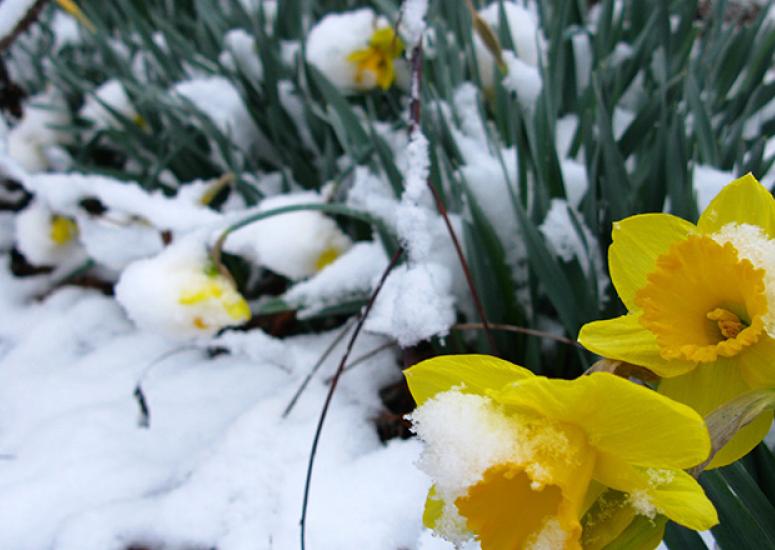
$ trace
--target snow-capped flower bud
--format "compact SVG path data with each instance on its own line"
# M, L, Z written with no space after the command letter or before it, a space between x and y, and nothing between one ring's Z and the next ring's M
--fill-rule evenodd
M205 243L194 234L174 243L157 256L135 262L124 271L116 287L116 297L133 321L142 328L172 337L183 338L210 337L223 327L241 324L251 318L250 308L231 280L219 272L208 256Z
M57 266L72 256L75 250L79 248L78 237L78 227L74 219L56 213L49 209L43 202L35 200L17 216L15 236L16 246L29 262L35 265L44 266Z
M326 267L351 247L352 242L339 228L334 220L319 211L311 210L303 210L273 216L251 224L233 233L226 242L225 250L248 257L272 271L292 280L299 280L311 276ZM288 206L321 202L321 196L313 192L306 192L268 198L261 203L260 211L267 211Z

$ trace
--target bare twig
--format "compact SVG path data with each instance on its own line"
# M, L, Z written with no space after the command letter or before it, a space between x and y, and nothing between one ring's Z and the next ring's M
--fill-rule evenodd
M371 350L356 358L343 369L343 372L347 372L358 365L386 350L391 348L397 345L397 343L393 341L389 341ZM326 380L327 385L333 381L333 375Z
M562 336L539 330L513 325L492 323L488 327L493 330L518 333L553 340L571 346L582 348L579 343L571 339ZM483 323L459 323L450 328L454 330L484 330L485 327Z
M452 225L445 205L438 192L428 178L427 185L433 197L437 210L443 219L449 235L453 244L471 296L483 327L491 352L497 354L497 346L494 338L482 303L475 285L458 237ZM413 47L411 58L412 76L410 111L410 134L420 130L421 116L421 90L423 57L422 40Z
M305 550L305 532L307 512L313 467L318 445L325 420L334 392L356 340L371 309L387 278L400 259L403 253L403 249L399 248L394 254L382 275L367 304L359 317L342 358L334 375L319 418L310 453L306 476L300 523L300 532L301 550Z
M37 21L42 10L47 4L49 0L38 0L31 6L30 6L25 14L18 22L14 28L6 35L0 38L0 53L6 49L14 42L17 37L23 33Z
M286 407L281 416L282 418L286 418L290 413L312 378L337 346L347 334L352 326L352 322L348 322L328 346L315 364L305 378Z

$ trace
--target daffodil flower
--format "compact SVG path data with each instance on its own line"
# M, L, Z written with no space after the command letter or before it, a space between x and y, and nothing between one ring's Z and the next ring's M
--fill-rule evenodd
M581 549L583 516L606 487L623 493L628 510L651 517L662 514L691 529L706 529L718 522L715 510L695 480L681 469L700 463L710 452L709 436L701 417L692 408L671 400L651 390L607 373L597 373L570 381L536 376L526 369L487 355L442 356L419 363L404 373L418 407L411 417L415 431L426 444L418 466L433 479L423 518L425 525L458 545L475 536L484 550L545 549Z
M180 292L178 298L178 303L192 309L191 323L194 328L203 331L209 331L214 327L218 328L232 324L241 324L250 318L251 314L249 306L245 300L234 287L233 283L211 266L206 266L201 273L190 276L185 286Z
M775 386L775 199L750 173L727 185L701 215L697 225L671 215L659 213L632 216L614 224L612 245L609 250L609 267L613 283L629 314L617 318L590 323L583 326L578 339L586 348L602 356L645 367L661 377L659 392L689 405L704 415L747 390ZM714 458L709 467L719 467L733 462L751 450L766 435L772 420L772 412L765 412L738 433Z
M185 237L173 243L158 255L133 262L124 270L116 287L116 298L135 323L146 330L184 339L209 337L225 327L239 325L250 319L251 315L250 307L231 279L220 272L208 257L205 245L196 234L189 238Z
M43 202L39 200L33 200L29 206L19 213L16 219L15 238L16 245L25 258L34 265L45 266L59 266L78 256L81 252L79 240L79 226L73 218L54 212Z
M391 27L384 27L374 31L366 48L354 51L346 59L356 66L355 82L360 86L368 85L369 82L375 82L381 89L386 90L393 84L395 77L394 59L400 56L404 49L402 41L396 35Z

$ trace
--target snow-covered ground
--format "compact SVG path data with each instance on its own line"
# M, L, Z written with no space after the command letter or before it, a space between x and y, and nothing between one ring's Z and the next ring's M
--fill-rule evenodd
M236 333L226 341L234 352L209 358L205 350L177 345L133 327L116 301L91 290L65 287L39 300L46 287L44 278L14 279L4 265L0 271L0 463L0 549L108 550L135 547L187 549L296 549L307 459L318 415L344 343L330 356L286 420L280 415L305 376L337 332L277 340L258 332ZM417 440L380 442L372 420L382 409L377 390L401 376L394 353L387 350L344 374L324 428L313 479L309 509L308 544L314 549L441 549L450 547L421 528L421 517L428 481L413 465L420 451ZM150 426L142 427L133 391L140 377L150 411ZM380 345L384 339L365 334L358 340L353 358Z

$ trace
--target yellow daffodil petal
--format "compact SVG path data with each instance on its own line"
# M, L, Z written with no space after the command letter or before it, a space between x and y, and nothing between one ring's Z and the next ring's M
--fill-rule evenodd
M750 389L735 361L728 359L724 359L712 364L704 365L687 374L674 378L662 380L659 387L659 393L690 406L704 416L725 403ZM752 450L767 434L773 417L771 412L765 412L752 422L743 428L717 453L707 468L711 469L727 465L737 460Z
M664 253L675 243L697 231L694 225L682 219L668 214L652 213L632 216L614 223L612 234L613 241L609 249L609 266L611 278L621 300L630 311L637 309L634 300L635 293L646 284L648 274L654 270L657 258Z
M602 493L582 519L582 547L586 550L600 550L613 541L623 532L632 521L635 516L635 509L629 505L626 494L616 490L607 490Z
M729 223L748 224L761 227L770 238L775 238L775 200L767 189L759 183L753 175L749 173L725 186L711 202L699 218L698 227L702 233L714 233Z
M710 440L702 417L689 407L671 400L649 389L608 373L595 373L570 381L535 377L511 383L500 391L491 391L490 395L497 401L505 405L578 426L586 432L590 445L599 451L608 452L629 463L660 468L687 468L702 462L710 453Z
M775 340L764 335L759 341L737 357L737 364L741 371L742 376L751 389L775 387L775 345Z
M666 516L677 523L694 530L706 530L718 523L717 513L701 487L691 475L680 469L655 469L638 467L628 464L610 453L600 453L595 465L594 477L601 483L614 489L627 493L629 502L637 512L652 518L659 514Z
M721 449L717 452L712 460L706 467L706 469L713 469L726 466L738 460L747 454L762 441L769 431L773 420L773 411L765 411L748 424L739 430L735 436Z
M434 484L429 490L426 500L423 515L423 526L433 530L437 522L443 515L444 504L443 500L438 497L436 493L436 488Z
M498 358L486 355L450 355L435 357L421 362L404 371L411 392L418 406L439 393L444 392L456 387L462 387L462 392L486 395L487 390L501 389L504 385L524 378L534 376L529 370Z
M583 326L579 334L578 341L586 348L600 356L630 363L644 367L663 377L670 377L680 375L695 368L695 364L687 361L676 359L668 361L661 356L660 349L654 334L643 326L638 319L638 314L629 314L621 317L589 323Z
M658 512L666 516L673 521L687 528L698 531L707 530L719 523L717 512L700 485L693 477L683 470L672 470L666 473L668 479L663 483L658 483L651 489L647 489L644 498L648 499Z

